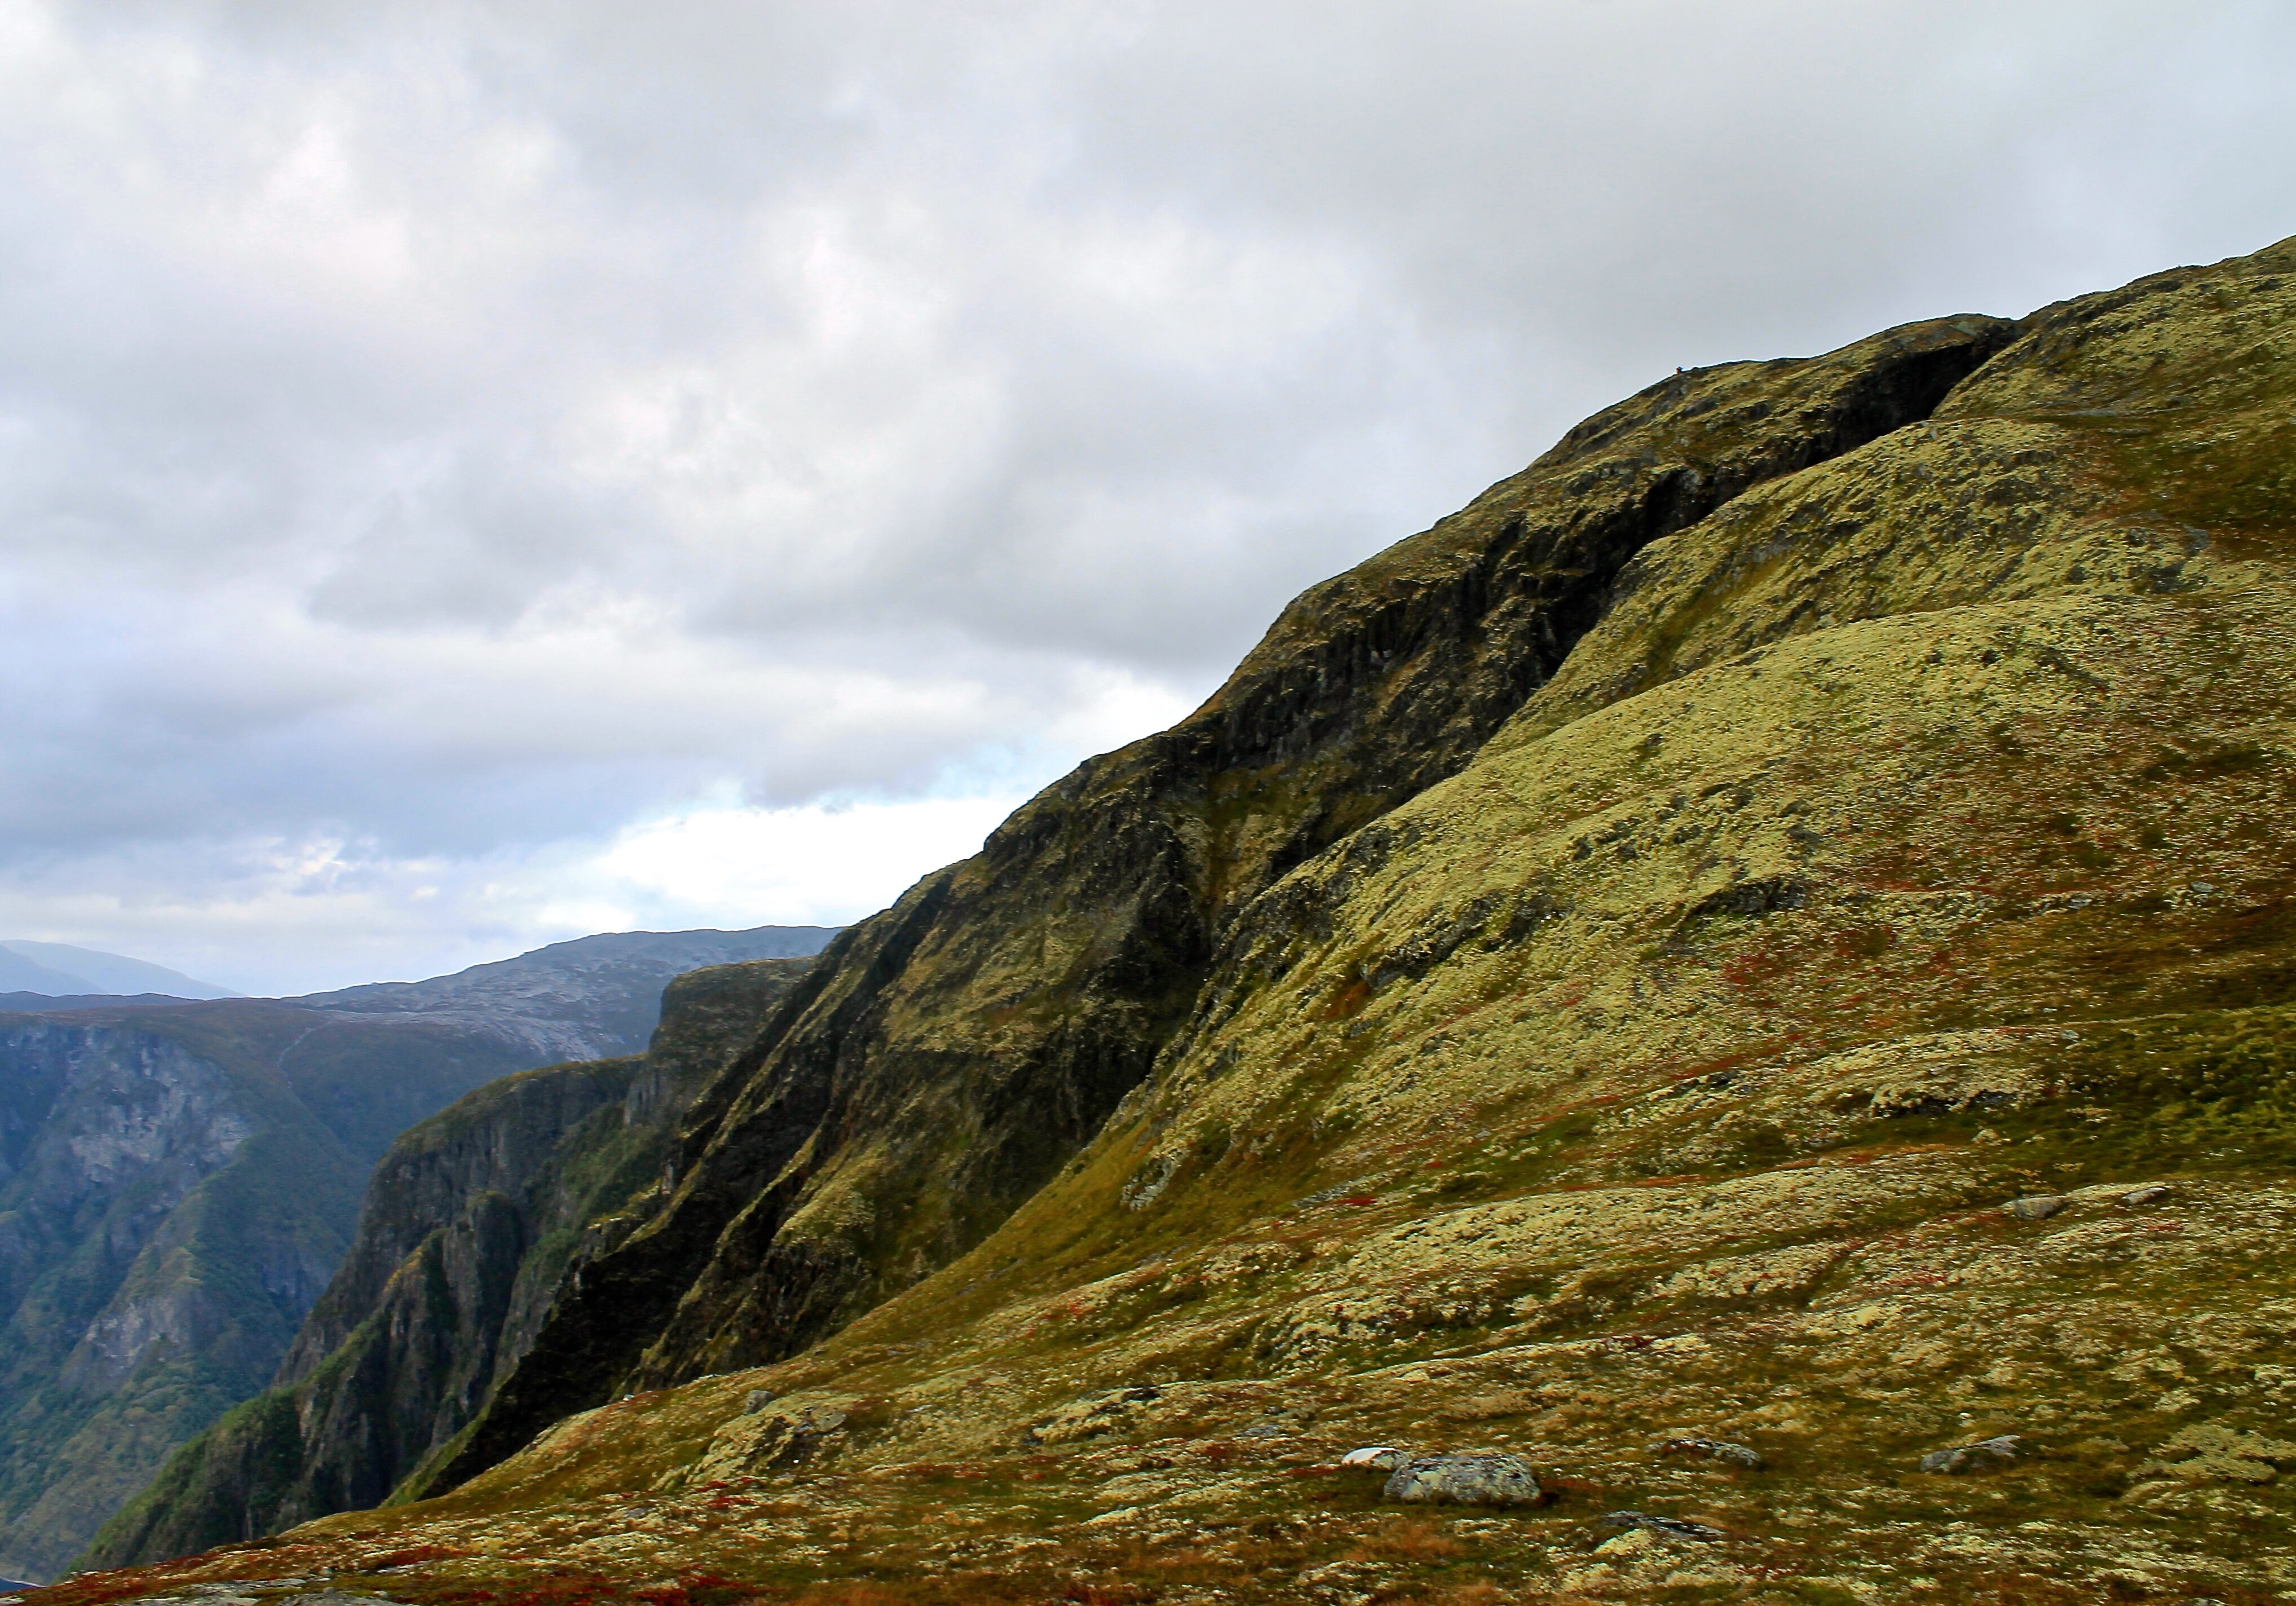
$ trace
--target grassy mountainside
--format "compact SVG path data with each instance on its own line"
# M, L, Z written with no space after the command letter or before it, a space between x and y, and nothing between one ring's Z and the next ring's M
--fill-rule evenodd
M2296 1388L2296 243L2043 310L1915 420L1754 480L1617 556L1568 644L1455 767L1308 852L1201 880L1204 956L1154 1062L1082 1147L966 1253L800 1354L584 1411L441 1499L315 1523L258 1549L83 1581L37 1601L85 1606L230 1577L276 1596L365 1573L406 1602L1066 1601L2270 1601L2296 1588L2287 1406ZM924 963L946 912L1055 861L1060 834L1024 810L979 869L960 866L840 945L742 1094L694 1128L696 1166L822 1010ZM771 1299L792 1284L726 1225L646 1364L664 1372L793 1341ZM1397 1505L1341 1455L1372 1444L1519 1453L1543 1485L1540 1504L1501 1508ZM847 1242L890 1244L942 1200L860 1185L789 1155L775 1234L833 1203ZM983 1064L981 994L906 992L873 1020ZM1014 1012L1080 971L1043 916L1001 933ZM1317 806L1269 758L1257 798L1216 840L1293 843ZM918 1080L960 1156L984 1128L947 1077ZM1152 748L1116 756L1048 797L1057 820ZM715 1347L678 1338L700 1299L737 1331ZM1305 739L1267 746L1313 780L1330 760ZM1372 617L1324 587L1319 618ZM1603 501L1612 476L1554 488Z
M1086 765L1015 813L975 857L924 880L892 909L846 932L745 1061L698 1110L681 1140L677 1190L626 1243L586 1267L458 1453L422 1488L447 1488L509 1454L566 1412L636 1389L792 1354L972 1248L1086 1143L1188 1016L1221 938L1255 896L1287 870L1460 766L1556 668L1634 554L1742 492L1919 418L2010 334L2001 320L1964 317L1897 329L1818 359L1740 365L1672 379L1583 424L1537 463L1465 510L1296 601L1222 690L1180 726Z
M176 1453L149 1487L107 1523L83 1563L119 1566L253 1536L330 1512L382 1503L408 1474L454 1443L501 1373L525 1350L571 1263L614 1239L623 1210L659 1184L672 1121L810 966L808 959L771 959L693 971L672 980L663 993L660 1024L645 1055L532 1069L490 1083L400 1135L370 1177L353 1244L289 1347L275 1383Z

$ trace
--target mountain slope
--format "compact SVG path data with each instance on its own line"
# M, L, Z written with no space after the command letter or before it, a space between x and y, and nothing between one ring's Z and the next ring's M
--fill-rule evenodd
M79 1553L106 1517L152 1476L173 1448L265 1386L350 1239L362 1178L398 1133L477 1086L537 1063L537 1043L635 1048L663 981L698 954L733 956L816 940L816 933L767 929L755 933L645 934L549 949L488 971L524 978L491 1015L466 990L443 987L437 1009L347 1010L335 998L120 1004L0 1015L0 1572L48 1577Z
M2296 1361L2296 242L2037 313L1919 420L1757 481L1618 555L1567 647L1459 764L1311 852L1198 881L1207 942L1161 1052L1083 1147L955 1260L785 1360L613 1400L568 1418L441 1499L323 1520L255 1549L77 1583L35 1605L86 1606L234 1577L273 1598L378 1571L397 1601L1042 1600L2271 1601L2296 1589L2296 1452L2284 1429ZM1097 858L1053 825L1160 752L1153 743L1101 762L1021 814L984 855L839 941L752 1057L699 1105L672 1200L559 1302L598 1313L603 1349L666 1373L787 1345L803 1330L789 1249L900 1233L996 1132L995 1034L1041 992L1074 1014L1088 946L1062 922L1161 884L1162 857ZM1468 1509L1396 1504L1342 1453L1376 1445L1520 1454L1545 1486L1539 1504ZM692 1257L673 1228L740 1141L769 1185ZM998 994L978 963L936 993L921 982L960 911L1004 913ZM1224 840L1296 844L1322 793L1291 796L1270 765L1266 822L1228 821ZM1267 733L1311 777L1377 747L1365 701L1332 755ZM919 1109L857 1101L885 1045L902 1045ZM653 1336L580 1297L617 1258ZM1046 911L996 900L1061 867L1101 866ZM1074 1118L1055 1081L1013 1107L1044 1127ZM894 1141L931 1110L944 1123L931 1166ZM893 1181L829 1156L874 1142ZM650 1291L631 1254L647 1242L673 1270ZM1301 730L1332 690L1301 675ZM1466 699L1423 692L1437 733Z
M622 1390L789 1355L972 1247L1086 1142L1186 1017L1220 934L1249 900L1284 871L1458 767L1554 669L1599 610L1610 580L1638 550L1747 489L1921 417L2011 333L2002 321L1964 317L1896 330L1818 359L1738 365L1672 379L1581 425L1537 463L1453 517L1300 598L1219 692L1182 725L1087 764L1015 813L975 858L940 873L835 942L775 1030L696 1111L683 1139L677 1192L629 1241L585 1269L454 1460L426 1487L444 1488L508 1454L566 1411Z
M297 1333L271 1389L240 1406L174 1456L150 1488L110 1522L90 1548L86 1564L113 1567L243 1539L332 1512L379 1504L424 1459L449 1444L476 1413L494 1379L522 1355L570 1263L613 1238L617 1212L659 1183L670 1124L802 976L810 960L771 959L687 971L664 989L661 1023L645 1055L549 1067L496 1080L401 1135L370 1179L351 1250Z

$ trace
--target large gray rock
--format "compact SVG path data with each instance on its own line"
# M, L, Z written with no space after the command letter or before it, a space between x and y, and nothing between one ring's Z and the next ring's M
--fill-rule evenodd
M1528 1464L1516 1455L1499 1453L1472 1453L1414 1458L1397 1468L1382 1490L1386 1499L1420 1503L1447 1503L1501 1506L1529 1504L1538 1502L1541 1492Z

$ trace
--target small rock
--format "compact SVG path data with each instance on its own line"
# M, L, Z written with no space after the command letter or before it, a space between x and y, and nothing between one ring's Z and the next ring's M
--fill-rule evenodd
M1345 1467L1361 1467L1392 1472L1409 1458L1406 1451L1395 1446L1374 1446L1357 1448L1343 1456L1340 1464Z
M1279 1423L1270 1422L1258 1423L1239 1430L1234 1437L1241 1439L1268 1439L1287 1437L1290 1430Z
M1750 1470L1759 1470L1765 1464L1762 1456L1751 1447L1730 1442L1694 1437L1672 1438L1661 1441L1652 1446L1657 1453L1693 1454Z
M2067 1201L2059 1196L2036 1195L2013 1200L2004 1208L2010 1216L2021 1220L2032 1221L2044 1219L2055 1214L2064 1209Z
M1718 1541L1725 1536L1721 1530L1702 1523L1629 1511L1619 1511L1604 1514L1596 1520L1600 1526L1647 1530L1658 1534L1707 1542Z
M1996 1437L1960 1446L1931 1452L1921 1459L1921 1471L1953 1475L1995 1470L2013 1463L2021 1452L2021 1439L2015 1435Z
M2169 1196L2172 1190L2165 1184L2150 1184L2136 1189L2120 1196L2119 1201L2122 1206L2134 1209L2155 1203Z
M1413 1458L1397 1466L1383 1489L1384 1498L1414 1503L1450 1503L1501 1506L1535 1504L1541 1493L1528 1464L1515 1455L1500 1453L1470 1453Z
M763 1409L777 1397L775 1391L770 1389L760 1388L750 1391L744 1398L743 1413L752 1413Z

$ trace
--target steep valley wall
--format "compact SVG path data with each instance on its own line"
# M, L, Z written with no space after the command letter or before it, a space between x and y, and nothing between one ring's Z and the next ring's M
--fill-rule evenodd
M496 1080L400 1135L373 1170L350 1249L296 1332L273 1385L176 1453L150 1487L97 1535L86 1560L110 1566L248 1538L329 1512L380 1504L427 1458L451 1446L481 1407L495 1380L526 1351L561 1282L636 1220L618 1214L659 1184L670 1124L810 967L810 959L768 959L687 971L664 988L660 1025L646 1054L545 1068Z

